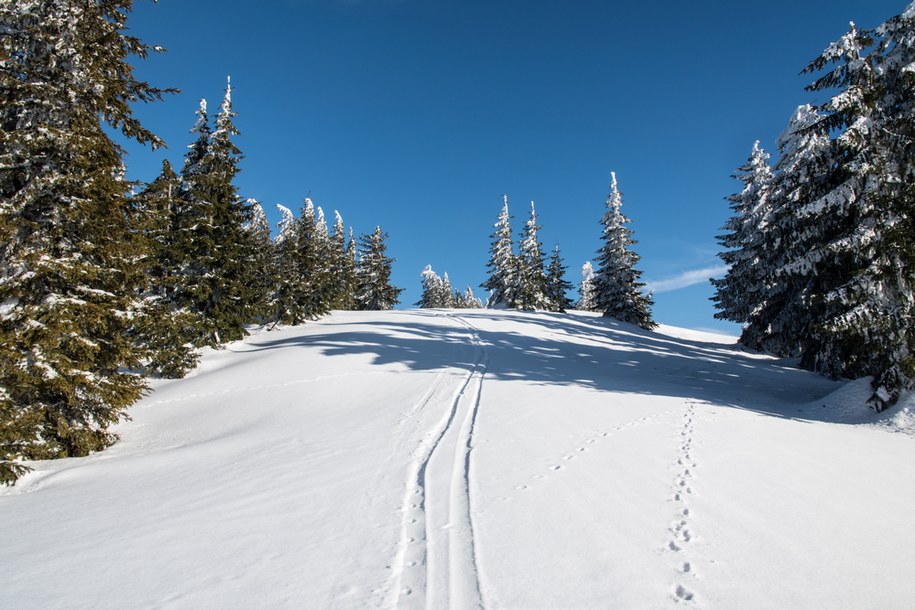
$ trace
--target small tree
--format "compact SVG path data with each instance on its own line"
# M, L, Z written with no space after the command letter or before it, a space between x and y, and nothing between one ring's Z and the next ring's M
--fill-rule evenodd
M357 310L391 310L399 301L399 294L404 290L395 287L389 282L392 269L392 263L396 260L385 255L387 234L382 231L377 225L372 233L360 236L360 252L358 265L356 270L357 284L355 299Z
M559 245L556 243L547 268L546 285L546 295L552 310L564 313L567 309L572 307L572 302L567 296L567 292L572 289L572 284L565 279L565 274L566 268L563 264L560 254Z
M576 305L576 308L583 311L598 311L597 307L594 282L595 280L595 274L592 265L590 261L586 261L583 265L581 271L581 279L579 287L579 300Z
M537 225L537 219L533 201L531 207L530 218L526 223L519 246L519 253L516 260L517 278L517 287L516 306L522 309L542 310L551 308L551 303L547 295L547 279L544 269L544 257L541 243L538 236L538 232L541 227Z

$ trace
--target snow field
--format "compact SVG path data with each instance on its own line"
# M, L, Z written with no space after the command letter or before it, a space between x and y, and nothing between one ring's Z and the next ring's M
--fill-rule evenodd
M915 591L909 572L915 561L915 534L910 526L915 484L908 469L915 457L915 440L906 427L911 399L877 424L842 424L870 418L859 406L860 383L832 382L773 359L740 351L721 337L666 327L654 334L587 314L423 310L384 312L339 312L319 322L257 335L205 355L198 370L188 379L162 382L132 410L116 446L86 458L41 463L15 487L0 491L0 563L5 569L0 608L246 607L385 608L659 608L817 608L906 607Z

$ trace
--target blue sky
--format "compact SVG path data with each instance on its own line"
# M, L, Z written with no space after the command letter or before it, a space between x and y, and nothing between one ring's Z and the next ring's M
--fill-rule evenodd
M611 172L615 170L635 235L643 279L655 288L655 320L668 324L738 333L738 326L714 320L707 278L720 264L715 236L730 214L724 197L740 187L730 176L745 161L756 138L769 151L797 104L818 101L802 89L812 79L798 72L853 21L860 27L872 27L905 9L906 2L831 0L744 2L585 2L470 0L268 0L252 3L201 0L137 0L129 25L131 33L169 50L137 64L138 76L158 86L183 90L159 103L136 107L146 126L165 139L170 148L159 152L128 145L128 177L148 181L156 176L164 157L180 168L199 99L205 97L215 112L230 74L243 160L237 182L242 196L257 198L275 225L278 202L298 212L306 194L331 217L335 208L358 234L380 224L389 234L389 254L397 258L393 279L408 306L420 298L420 271L429 263L440 274L447 271L456 286L471 285L480 295L492 229L505 193L519 230L535 200L547 252L558 242L572 282L578 284L580 266L596 252Z

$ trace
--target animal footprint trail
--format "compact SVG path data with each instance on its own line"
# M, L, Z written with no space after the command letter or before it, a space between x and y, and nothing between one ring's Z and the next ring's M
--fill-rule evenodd
M665 548L676 556L675 579L671 589L673 600L678 603L692 604L696 602L696 596L692 585L698 580L693 564L688 557L689 548L696 537L691 526L692 511L687 502L693 493L692 481L698 466L691 454L694 441L694 431L695 403L687 402L678 436L679 442L679 453L674 464L676 471L673 483L673 492L672 499L677 506L676 515L669 529L671 537Z

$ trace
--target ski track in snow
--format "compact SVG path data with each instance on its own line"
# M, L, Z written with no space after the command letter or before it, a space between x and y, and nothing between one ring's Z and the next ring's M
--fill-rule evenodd
M676 556L676 581L673 586L673 599L679 603L696 604L696 595L691 584L697 580L693 564L689 557L689 548L695 538L691 523L692 514L689 499L693 494L692 479L698 464L692 458L695 411L695 402L687 401L678 438L680 445L679 453L674 466L677 471L673 486L673 501L678 509L669 530L671 537L665 549Z
M401 509L401 533L384 606L419 608L483 608L476 557L471 505L471 457L473 438L487 366L487 354L476 328L460 317L447 315L469 330L470 341L477 353L473 365L446 403L444 399L447 389L441 382L448 376L440 375L411 412L426 410L444 403L449 405L443 419L424 435L415 451L408 472L405 495Z

